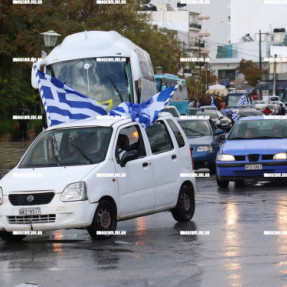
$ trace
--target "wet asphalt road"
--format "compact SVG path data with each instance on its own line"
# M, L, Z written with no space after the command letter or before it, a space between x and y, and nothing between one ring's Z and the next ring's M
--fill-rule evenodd
M0 286L14 287L26 282L42 287L63 286L166 286L287 286L287 237L284 233L287 229L287 191L286 184L249 183L244 188L236 188L232 182L228 189L217 189L215 177L197 179L196 209L193 221L186 224L176 223L170 213L166 212L126 221L119 222L117 230L126 232L126 235L116 236L104 241L92 241L85 230L73 230L48 232L40 236L29 236L20 244L8 244L0 240ZM205 232L205 235L180 235L180 231L190 231ZM264 235L264 231L281 231L282 235Z

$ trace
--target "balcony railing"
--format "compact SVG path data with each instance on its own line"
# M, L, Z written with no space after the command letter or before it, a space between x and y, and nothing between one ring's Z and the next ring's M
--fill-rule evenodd
M193 28L200 30L201 30L201 25L196 23L190 23L190 27Z

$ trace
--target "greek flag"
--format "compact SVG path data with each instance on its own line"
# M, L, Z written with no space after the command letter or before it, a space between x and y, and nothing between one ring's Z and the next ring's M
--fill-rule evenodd
M232 118L234 122L237 122L239 120L238 115L238 111L237 110L232 113Z
M106 107L66 85L57 79L37 70L37 76L40 93L47 117L48 127L70 121L96 117L102 115L107 115ZM140 104L135 104L128 102L124 102L114 109L109 112L109 115L114 116L122 116L127 118L131 117L133 121L139 122L143 127L147 127L153 124L169 101L180 84L166 89L157 94L145 102ZM36 65L32 68L36 69Z
M140 123L145 128L153 124L154 124L160 113L168 103L178 87L178 85L172 87L164 89L164 90L150 98L150 99L140 104L133 104L129 102L124 102L110 112L109 115L116 116L120 116L131 117L132 121L136 121Z
M248 105L248 103L246 95L242 95L240 99L237 103L237 105Z
M78 120L107 114L105 107L97 103L89 97L85 96L73 89L63 83L57 79L50 76L38 70L36 74L37 75L38 83L40 94L47 116L48 127L59 124L67 122L73 120ZM33 67L36 69L36 66Z
M211 96L211 106L215 106L213 95L212 93Z

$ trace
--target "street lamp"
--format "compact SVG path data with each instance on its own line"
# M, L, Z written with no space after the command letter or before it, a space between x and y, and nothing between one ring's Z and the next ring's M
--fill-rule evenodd
M157 66L156 69L156 71L158 75L162 74L163 70L164 69L160 66Z
M62 36L54 31L50 30L49 31L42 33L41 33L44 37L44 42L46 47L53 47L57 44L56 43L59 36Z

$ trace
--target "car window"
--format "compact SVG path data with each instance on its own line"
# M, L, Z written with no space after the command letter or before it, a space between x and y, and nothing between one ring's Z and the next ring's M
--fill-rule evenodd
M119 163L124 153L128 151L136 150L138 154L138 158L140 157L144 157L146 154L145 148L142 136L140 129L138 125L134 125L122 129L119 133L117 140L117 143L115 153L116 159L118 163Z
M185 142L183 137L180 131L174 122L170 119L168 120L167 121L171 128L175 136L179 147L183 147L185 144Z
M157 121L155 124L146 128L146 132L149 140L152 151L152 153L158 153L168 151L173 149L173 145L169 134L167 129L165 125L162 121Z

